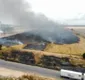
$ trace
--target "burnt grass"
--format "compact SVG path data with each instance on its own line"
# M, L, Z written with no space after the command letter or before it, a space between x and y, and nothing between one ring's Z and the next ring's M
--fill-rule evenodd
M23 32L25 33L21 33L7 37L4 37L4 39L12 40L16 40L20 41L24 44L28 43L29 42L30 43L34 43L38 42L39 43L44 43L42 42L47 43L51 43L51 42L36 34L29 32ZM56 42L53 43L58 44L65 44L78 43L80 39L76 36L75 36L71 39L67 39L55 36L58 38L56 38Z
M41 57L40 58L39 62L36 62L35 56L34 53L30 52L22 51L24 52L18 51L13 51L10 53L6 53L4 52L0 54L0 59L8 60L9 61L16 62L28 65L37 66L46 68L50 69L59 70L62 68L63 69L71 70L81 72L85 72L85 68L79 67L74 66L70 63L69 58L65 57L60 58L58 57L52 56L44 55Z
M66 69L80 71L84 72L85 70L84 68L80 67L76 67L71 64L69 60L70 59L66 57L58 58L60 57L50 56L44 55L41 57L39 62L37 64L35 57L35 56L32 52L28 52L24 51L25 52L17 51L13 51L10 53L5 53L5 52L1 54L0 55L1 60L2 59L11 61L20 63L29 65L38 66L42 67L56 70L60 70L61 68ZM38 50L42 50L43 51L48 43L50 43L50 42L45 40L39 36L33 35L35 34L28 33L24 32L26 33L17 34L12 36L6 37L3 38L5 39L12 40L16 40L20 41L24 44L26 44L28 45L23 48L25 49L29 49ZM75 41L75 42L79 41L78 37ZM69 43L68 40L67 42Z
M25 49L38 50L39 50L43 51L46 47L47 44L45 43L29 43L31 44L27 44L24 48Z
M44 43L42 42L47 43L48 43L50 42L43 39L43 38L37 35L32 34L27 32L23 32L25 33L22 33L14 35L8 37L4 37L3 39L16 40L18 40L25 44L29 43L27 42L32 43Z

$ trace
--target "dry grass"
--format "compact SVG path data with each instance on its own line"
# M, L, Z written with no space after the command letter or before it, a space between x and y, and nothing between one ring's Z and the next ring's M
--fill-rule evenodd
M27 45L25 44L21 44L23 45L19 45L11 46L11 48L16 49L22 49Z
M30 80L56 80L52 78L48 78L35 75L24 75L20 78L23 78L23 80L25 79ZM58 78L57 80L59 80Z
M0 77L0 80L59 80L61 79L56 79L43 77L39 76L31 75L24 75L22 76L17 78L13 77Z
M0 53L3 52L9 53L13 50L19 50L23 49L26 45L26 44L22 45L16 45L9 47L3 46L1 51L0 49Z
M0 80L61 80L61 79L56 77L56 79L55 79L51 77L41 76L40 74L28 72L24 72L11 69L0 67Z
M78 66L80 66L85 67L85 59L80 58L76 57L77 58L73 57L70 57L70 61L73 65Z
M51 43L47 45L47 46L44 51L56 53L67 54L75 55L79 55L79 56L85 52L85 39L83 37L79 36L78 36L80 39L79 43L70 44L66 44L60 45Z
M49 55L54 55L55 56L60 54L67 55L75 55L79 56L83 54L85 51L85 39L83 37L79 36L80 40L80 42L79 43L69 44L62 44L64 45L55 44L51 43L47 45L44 51L35 50L23 49L26 45L27 44L21 45L17 45L13 46L6 48L8 47L3 47L2 51L5 51L10 52L12 50L21 50L24 51L22 50L35 53L37 57L37 52L38 54L39 52L38 57L42 57L40 56L44 54ZM39 54L40 54L40 55L39 56Z
M13 50L19 50L20 48L20 51L25 51L34 53L36 62L38 63L39 62L41 57L44 55L49 55L47 56L52 55L58 57L68 57L70 58L70 62L75 65L81 65L85 66L85 60L82 59L81 56L85 51L85 40L82 36L78 36L80 39L79 43L70 44L66 44L60 45L51 43L47 45L47 46L44 51L35 50L23 49L23 47L27 46L25 45L19 45L13 46L6 48L8 47L3 47L3 51L2 49L0 52L4 51L8 53L9 53ZM71 59L70 57L71 55L72 57Z

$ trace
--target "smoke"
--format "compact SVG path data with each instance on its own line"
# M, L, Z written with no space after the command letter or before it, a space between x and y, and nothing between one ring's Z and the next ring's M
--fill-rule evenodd
M17 40L10 40L4 39L0 39L0 44L8 46L15 45L23 44L23 43Z
M41 36L43 38L48 41L57 43L59 42L61 43L68 42L72 41L75 42L77 38L71 31L65 30L65 29L61 27L61 25L50 20L45 16L42 14L34 14L34 12L32 12L30 7L28 3L24 2L24 0L0 0L0 18L9 19L13 21L16 25L20 25L21 27L19 28L23 28L23 26L26 31L30 29L31 31L32 29L31 33L34 34Z

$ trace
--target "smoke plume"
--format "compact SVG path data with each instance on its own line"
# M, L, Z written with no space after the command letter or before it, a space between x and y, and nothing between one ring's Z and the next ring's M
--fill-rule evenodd
M8 19L12 20L16 25L20 25L20 28L23 28L23 26L26 31L30 29L32 34L35 34L40 36L44 39L51 42L60 43L66 43L66 42L68 43L72 41L73 42L75 42L79 39L69 30L70 31L63 29L65 28L62 28L60 24L56 23L51 20L50 20L45 16L42 14L36 14L33 12L32 12L30 7L28 3L27 3L23 0L0 0L0 18L3 18L7 20Z

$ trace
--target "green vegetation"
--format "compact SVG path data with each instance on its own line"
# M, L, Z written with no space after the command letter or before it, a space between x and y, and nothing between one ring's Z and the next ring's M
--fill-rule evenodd
M85 53L83 53L82 57L83 55L83 59L85 59Z
M0 51L2 49L2 45L0 45Z

